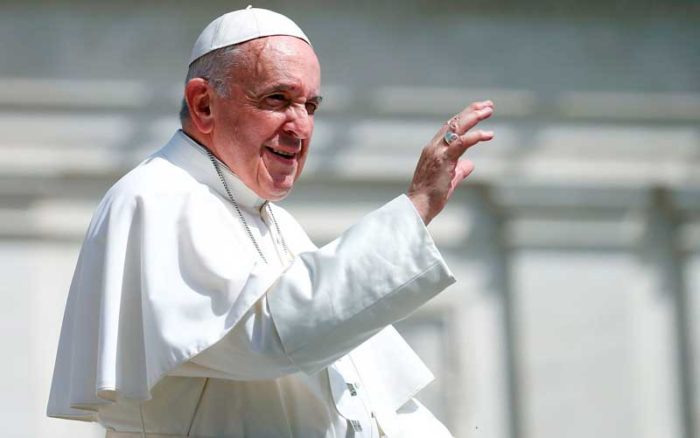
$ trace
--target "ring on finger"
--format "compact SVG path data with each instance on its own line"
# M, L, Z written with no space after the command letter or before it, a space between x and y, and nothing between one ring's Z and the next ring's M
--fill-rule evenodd
M460 136L450 129L448 129L443 136L443 140L448 146L453 142Z

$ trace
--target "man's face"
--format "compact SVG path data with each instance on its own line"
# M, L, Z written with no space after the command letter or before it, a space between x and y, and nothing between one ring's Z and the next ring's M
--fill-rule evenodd
M228 97L214 96L212 103L212 114L214 121L212 139L214 151L240 179L263 199L278 200L286 196L301 173L307 156L314 125L314 112L320 102L320 68L316 55L308 44L297 38L286 36L273 36L246 43L248 52L247 61L233 68L233 79L228 86Z

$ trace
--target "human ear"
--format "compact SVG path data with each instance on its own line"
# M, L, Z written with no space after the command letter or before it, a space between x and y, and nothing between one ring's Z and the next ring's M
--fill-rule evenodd
M184 95L188 107L191 122L200 133L209 134L213 129L214 123L211 108L211 95L213 91L206 80L202 78L193 78L186 83Z

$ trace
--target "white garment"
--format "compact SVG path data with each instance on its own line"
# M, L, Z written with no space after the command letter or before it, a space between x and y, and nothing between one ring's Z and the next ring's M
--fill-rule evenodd
M179 130L167 145L119 181L104 197L92 220L75 271L64 318L48 409L48 416L100 422L111 431L205 437L276 436L313 437L378 436L380 429L389 437L450 435L412 396L433 379L430 373L390 324L406 316L454 281L411 202L402 195L361 220L331 243L318 250L289 213L260 199L222 165L225 178L268 262L263 263L204 150ZM281 237L269 215L270 209L279 226ZM292 254L283 251L282 239Z

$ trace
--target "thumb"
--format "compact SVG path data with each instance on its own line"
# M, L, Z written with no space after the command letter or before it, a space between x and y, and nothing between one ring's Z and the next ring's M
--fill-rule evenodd
M448 197L450 197L458 185L466 178L471 174L474 169L474 163L470 160L466 159L462 159L457 162L455 169L455 175L452 180L450 185L450 189L448 193Z

